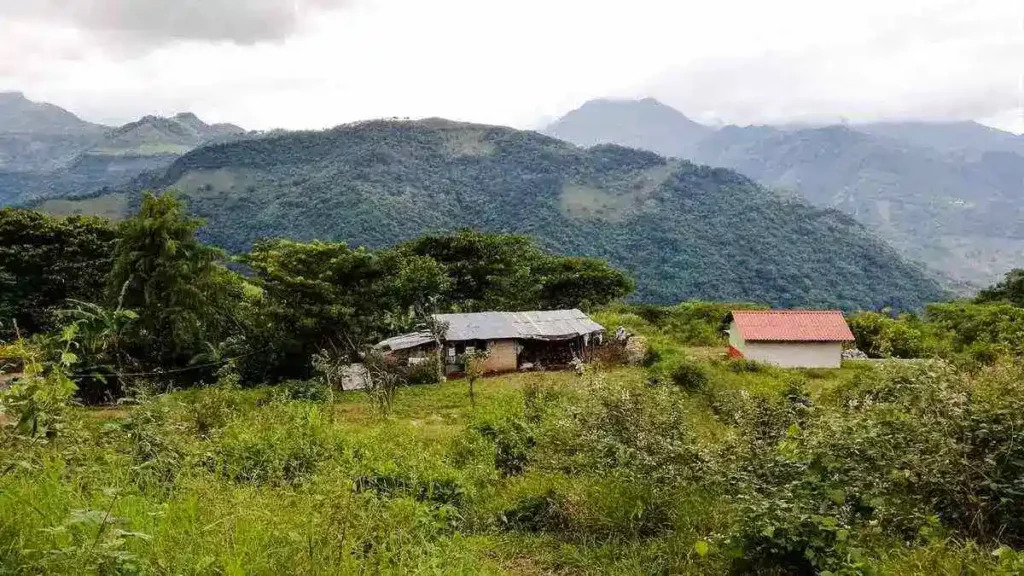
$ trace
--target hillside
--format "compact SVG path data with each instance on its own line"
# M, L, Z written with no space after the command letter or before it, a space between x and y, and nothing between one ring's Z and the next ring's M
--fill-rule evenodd
M51 104L34 102L17 92L0 92L0 174L7 172L38 172L56 169L73 158L79 152L90 145L105 132L106 127L84 121L68 111Z
M144 172L165 169L178 157L201 145L240 136L245 130L230 124L207 124L191 113L182 113L170 118L149 116L117 128L111 128L82 121L70 112L51 104L31 102L19 94L0 94L0 205L18 205L53 197L72 197L91 193L103 188L119 188Z
M31 101L19 92L0 92L0 134L51 134L68 135L92 133L99 134L105 130L104 126L87 122L68 111L52 104Z
M295 133L203 147L180 158L161 176L145 185L180 190L194 212L207 220L204 238L233 251L244 251L260 238L341 239L355 245L386 246L429 232L467 227L532 235L545 248L558 253L597 256L630 272L638 281L638 299L671 303L692 297L759 301L782 306L833 306L867 308L889 304L913 307L942 297L935 282L845 215L781 197L733 171L706 167L621 147L605 146L585 151L541 135L504 128L431 120L416 122L368 122L321 132ZM44 206L65 213L134 205L110 195Z
M988 284L1009 269L1024 265L1024 155L1024 138L970 122L928 124L915 122L782 129L765 126L706 128L698 139L692 126L678 127L675 144L664 128L639 120L634 125L623 128L624 107L632 108L635 116L652 107L651 101L619 102L615 112L606 111L598 100L570 113L547 131L574 144L616 143L690 159L696 162L731 168L773 187L794 190L817 206L838 208L875 230L905 254L961 282ZM563 123L571 121L574 130L562 130Z
M90 152L94 154L146 156L150 155L183 154L203 144L227 137L244 133L243 129L230 124L208 125L192 113L181 113L171 118L148 116L110 131Z

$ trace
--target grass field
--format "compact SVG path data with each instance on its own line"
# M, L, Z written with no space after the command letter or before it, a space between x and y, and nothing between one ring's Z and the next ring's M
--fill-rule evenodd
M295 400L286 385L243 390L216 386L170 393L116 406L74 409L63 435L49 442L11 438L0 450L0 573L217 574L645 574L800 573L793 565L744 567L737 537L749 522L745 488L726 481L745 466L739 459L756 419L763 429L773 429L772 415L797 401L824 410L842 410L833 394L879 369L866 363L837 370L786 370L720 361L721 348L667 347L671 340L648 334L663 347L661 364L697 363L708 382L694 389L651 378L669 368L591 368L583 377L568 373L513 374L478 381L476 406L471 405L464 380L400 389L390 414L383 414L364 392L341 392L321 401ZM850 527L862 544L843 555L849 573L1012 573L1022 566L1014 554L950 537L903 542L866 525ZM782 449L793 426L782 422Z

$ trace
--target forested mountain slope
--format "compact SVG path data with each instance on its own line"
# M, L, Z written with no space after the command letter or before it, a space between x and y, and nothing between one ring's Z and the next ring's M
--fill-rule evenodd
M537 133L430 119L417 122L371 121L320 132L293 133L202 147L180 158L160 177L137 185L181 191L193 212L207 220L204 238L234 251L245 250L259 238L340 239L356 245L387 246L428 232L472 227L488 231L527 233L553 252L601 257L635 275L639 300L673 302L696 297L726 300L754 300L782 306L833 306L867 308L889 304L912 307L943 296L933 280L846 215L782 197L735 172L666 159L652 153L612 146L583 150ZM86 200L80 207L113 203L109 197ZM60 211L76 211L64 202Z
M990 283L1009 269L1024 266L1024 146L1024 138L971 122L926 123L911 122L801 128L781 128L758 126L695 129L689 125L675 128L675 139L665 132L666 123L656 124L639 118L654 105L649 100L617 102L613 110L598 101L586 104L550 126L546 132L581 146L611 143L641 148L710 165L732 168L769 186L794 190L815 205L840 209L878 232L904 254L961 281L982 285ZM659 104L662 117L671 117L672 108ZM638 118L630 125L622 119Z

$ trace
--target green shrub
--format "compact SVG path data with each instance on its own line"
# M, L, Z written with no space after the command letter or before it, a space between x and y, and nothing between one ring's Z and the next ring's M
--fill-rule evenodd
M440 361L436 356L431 356L425 361L418 364L410 365L406 372L406 380L409 385L418 385L435 384L439 382L439 375L441 372L438 365Z
M650 368L659 363L662 359L662 353L657 349L652 346L647 351L641 361L641 367Z
M707 386L709 378L707 372L704 367L697 363L689 360L684 360L673 368L671 374L671 379L673 383L688 391L701 391Z
M288 380L281 384L287 398L293 400L320 402L328 401L331 392L329 388L323 381L317 378L303 380L299 379Z
M357 491L371 491L383 497L394 497L400 494L407 494L419 501L432 503L438 505L447 505L458 507L463 504L466 492L457 480L450 478L440 478L412 479L407 476L383 473L361 475L355 479L354 484Z
M552 489L543 494L526 496L517 500L513 506L500 514L500 523L509 529L530 532L555 531L564 530L567 526L567 522L562 512L562 497Z
M301 482L315 471L330 455L334 448L324 428L323 415L316 409L297 410L287 409L279 405L273 405L260 409L261 413L255 418L234 422L221 433L204 461L206 468L236 482L260 485L296 484Z
M735 373L755 373L764 372L767 367L761 363L756 361L743 358L735 358L730 360L726 363L729 370Z

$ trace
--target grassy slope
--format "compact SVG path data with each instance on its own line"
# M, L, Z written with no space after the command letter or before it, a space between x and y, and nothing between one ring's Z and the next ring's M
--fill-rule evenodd
M119 529L146 534L146 538L127 537L123 549L151 568L170 573L226 572L255 574L374 571L444 573L536 573L556 569L641 574L667 550L692 550L693 543L716 529L716 518L680 517L677 534L645 543L564 542L554 537L501 531L494 520L521 495L538 493L555 486L583 497L608 488L597 480L535 473L508 479L499 478L491 456L467 430L470 423L492 419L521 402L521 387L528 381L572 390L581 384L574 375L552 374L494 377L478 383L478 408L470 408L464 381L402 390L389 419L378 417L362 392L343 393L332 410L305 402L266 403L274 389L230 393L240 405L232 422L216 437L206 440L188 432L197 406L210 391L173 393L159 403L181 435L163 440L193 455L193 465L180 470L173 491L140 488L138 465L123 450L130 409L81 409L84 420L80 444L69 461L43 447L20 456L29 468L0 478L0 517L7 519L0 527L0 572L30 562L32 549L89 547L89 539L45 530L65 524L76 510L111 511ZM227 469L213 474L203 464L204 458L219 462L230 453L233 467L244 461L254 470L265 455L258 443L271 444L312 431L327 444L316 471L299 484L231 480ZM462 485L468 502L461 510L435 506L398 492L390 497L352 490L356 477L397 475L422 480L453 480ZM729 431L694 398L692 412L708 442ZM680 568L717 572L715 560L693 557L674 560ZM642 380L642 371L623 369L608 373L611 379ZM692 513L725 505L717 501L694 501ZM48 568L74 572L74 563L48 563ZM757 393L774 394L774 384L760 384ZM744 375L735 375L730 385L743 386Z
M730 494L689 487L673 493L665 527L655 534L641 533L644 498L631 479L530 468L524 475L504 477L495 470L495 445L476 430L523 410L525 387L566 398L585 392L595 376L548 373L500 376L479 381L477 407L470 405L464 380L400 390L390 417L380 417L362 392L344 392L328 404L285 400L275 386L241 392L204 389L170 393L138 408L77 409L77 433L53 444L0 451L0 572L79 573L133 565L147 572L184 574L375 573L484 574L598 573L617 574L688 573L720 574L728 570L730 558L714 545L703 558L694 545L729 533L735 516ZM702 445L712 448L740 432L716 414L715 403L733 393L780 401L795 377L805 381L813 402L828 405L828 390L872 367L861 364L834 370L735 372L713 361L723 353L721 346L684 347L669 329L659 329L625 309L597 316L609 329L620 324L647 336L668 366L685 358L702 359L713 383L714 394L663 389ZM999 564L987 551L947 544L905 549L895 542L872 564L884 573L959 572L964 562L983 573ZM573 525L558 533L508 529L502 518L511 507L553 491L565 497ZM595 377L642 390L648 374L640 369L620 368L596 373ZM104 516L109 524L103 533L98 529Z

